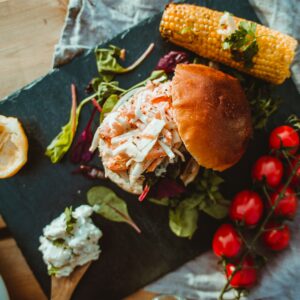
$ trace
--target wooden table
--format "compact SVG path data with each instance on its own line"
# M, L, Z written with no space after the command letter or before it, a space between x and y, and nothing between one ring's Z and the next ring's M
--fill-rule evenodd
M58 41L65 16L68 0L0 0L0 100L15 90L29 83L33 80L47 73L51 67L52 58L54 46ZM44 300L46 298L28 266L26 262L14 240L11 236L4 222L0 216L0 272L7 286L10 296L12 300ZM127 298L127 300L152 299L155 294L143 291L140 291L135 294Z

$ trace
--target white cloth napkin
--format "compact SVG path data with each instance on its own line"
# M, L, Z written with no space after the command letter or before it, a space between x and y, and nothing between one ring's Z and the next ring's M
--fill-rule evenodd
M70 0L65 23L59 43L55 46L54 61L54 67L69 61L84 49L89 49L109 39L113 36L161 10L168 1L164 0L84 0ZM184 265L180 268L146 287L145 289L159 293L175 295L190 299L203 300L212 300L217 298L222 287L225 283L224 275L217 266L217 260L211 252L207 252ZM258 286L253 290L247 299L252 300L262 299L267 300L296 300L300 299L300 243L300 212L295 221L291 225L293 233L293 238L290 248L273 258L264 269ZM250 0L262 23L280 31L295 36L300 42L300 0ZM300 53L298 48L298 53L292 68L294 80L300 92Z

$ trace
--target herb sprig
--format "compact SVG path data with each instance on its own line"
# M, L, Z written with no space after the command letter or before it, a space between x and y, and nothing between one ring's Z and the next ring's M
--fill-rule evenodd
M246 68L250 68L254 66L253 59L256 54L257 54L259 49L257 41L256 32L256 24L251 22L241 21L239 24L238 29L236 30L223 41L222 46L224 50L230 50L232 59L238 62L243 62Z
M244 83L245 92L250 104L252 119L253 129L262 129L266 128L267 123L269 119L278 109L281 103L281 99L278 97L274 97L272 89L274 88L269 84L256 79L250 79Z

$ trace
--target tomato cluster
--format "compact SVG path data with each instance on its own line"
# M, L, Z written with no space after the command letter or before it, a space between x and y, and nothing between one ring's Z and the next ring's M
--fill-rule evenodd
M256 184L253 186L259 186L258 191L250 190L243 190L237 193L233 199L229 210L229 214L232 224L228 223L221 225L214 235L213 242L213 251L217 256L222 258L225 264L225 273L227 277L229 285L235 288L248 288L254 285L257 280L257 271L258 267L255 261L257 254L253 249L251 242L246 241L243 233L247 231L253 237L252 242L260 242L271 251L279 251L288 247L291 235L288 225L284 223L284 219L291 219L295 216L298 205L297 195L294 187L300 183L300 166L294 171L294 176L291 173L300 159L300 155L296 155L299 148L300 140L297 131L290 126L284 125L276 128L270 134L269 141L270 155L261 156L254 164L252 170L252 179ZM286 168L286 162L290 162Z

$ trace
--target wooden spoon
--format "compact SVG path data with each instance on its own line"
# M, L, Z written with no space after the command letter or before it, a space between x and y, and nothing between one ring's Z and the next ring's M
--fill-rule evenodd
M67 277L62 277L58 278L54 276L51 277L51 300L67 300L71 299L73 292L81 279L91 264L91 262L79 267L76 267L74 271Z

